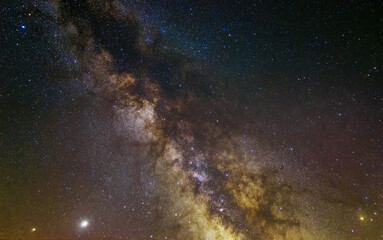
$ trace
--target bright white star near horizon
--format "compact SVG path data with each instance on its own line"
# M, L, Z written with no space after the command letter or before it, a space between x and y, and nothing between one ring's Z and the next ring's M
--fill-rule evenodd
M84 221L81 221L80 226L82 228L86 228L89 224L90 223L86 220L82 220Z

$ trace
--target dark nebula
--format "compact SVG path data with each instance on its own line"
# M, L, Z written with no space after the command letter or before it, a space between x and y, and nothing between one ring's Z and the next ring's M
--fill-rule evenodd
M0 239L201 239L205 240L254 239L381 239L383 235L383 77L383 4L378 1L243 1L37 0L25 1L1 0L0 78Z

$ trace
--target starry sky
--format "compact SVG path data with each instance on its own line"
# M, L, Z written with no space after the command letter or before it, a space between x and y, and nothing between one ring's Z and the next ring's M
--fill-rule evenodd
M342 1L188 0L161 1L133 0L1 0L0 8L0 239L125 239L129 240L154 239L208 240L383 239L383 56L383 3L379 1Z

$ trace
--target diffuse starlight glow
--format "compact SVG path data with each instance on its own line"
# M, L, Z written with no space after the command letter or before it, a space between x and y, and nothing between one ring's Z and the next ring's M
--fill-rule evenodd
M137 81L130 76L124 76L112 75L110 82L101 82L109 88L97 87L97 89L108 89L102 94L106 96L112 94L119 97L119 107L114 108L119 118L117 128L134 138L142 144L151 144L151 151L148 155L154 155L155 164L154 169L155 178L160 184L162 190L159 194L160 199L172 199L167 201L159 203L162 207L166 225L173 226L179 225L181 229L173 233L176 239L188 238L195 239L201 238L208 239L245 239L257 236L280 238L287 235L290 240L302 236L298 220L294 220L295 216L290 207L290 201L291 187L285 184L278 186L274 179L276 174L266 169L261 169L257 167L249 168L248 162L239 160L248 158L242 152L222 153L213 151L209 160L205 153L199 151L192 139L187 140L187 150L175 140L165 136L164 131L159 127L163 124L158 116L154 115L153 109L157 109L156 101L148 101L141 98L138 102L124 89L134 89ZM98 76L108 76L108 70L107 63L110 62L110 57L102 57L96 56L95 59L109 59L105 62L99 62L96 66L106 66L102 69L92 70L96 80ZM157 90L154 97L148 92L147 99L154 99L159 97L163 94ZM239 144L229 140L222 139L224 144L233 146ZM155 84L148 83L147 88L152 89L159 89ZM228 207L228 211L223 214L222 207ZM285 206L285 211L280 211L280 206ZM182 131L183 125L177 124ZM215 131L221 131L218 127ZM242 219L240 224L238 219Z

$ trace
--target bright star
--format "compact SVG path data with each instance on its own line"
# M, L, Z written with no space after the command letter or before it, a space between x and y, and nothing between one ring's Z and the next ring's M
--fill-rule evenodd
M85 228L89 225L89 222L87 220L83 220L80 224L80 227Z

